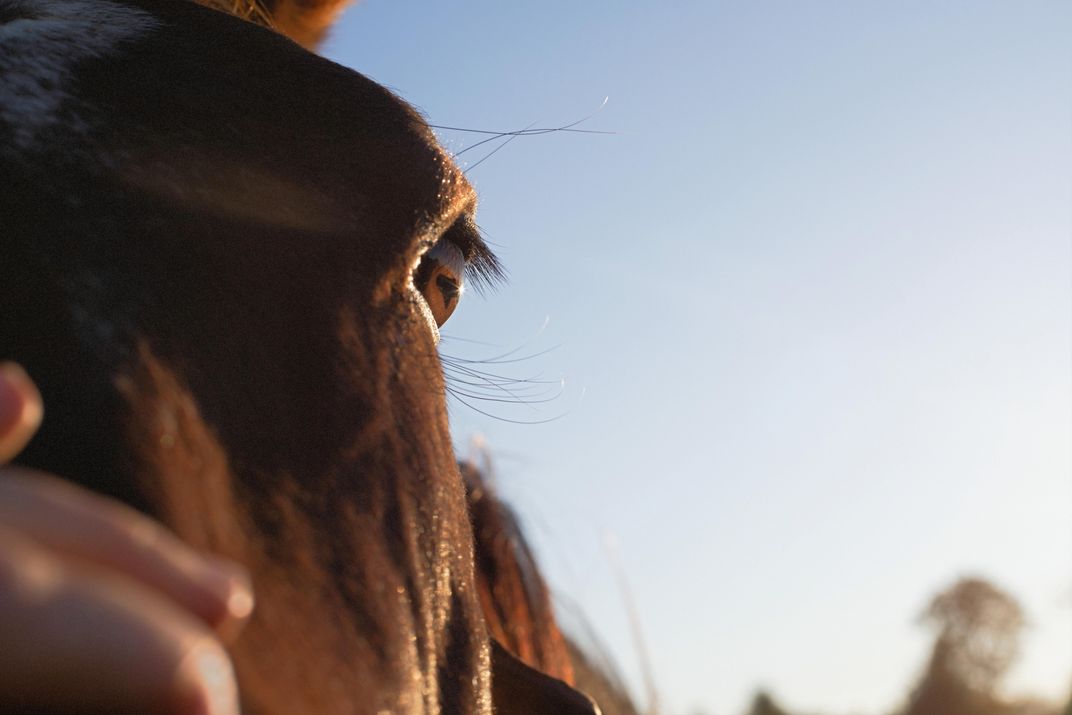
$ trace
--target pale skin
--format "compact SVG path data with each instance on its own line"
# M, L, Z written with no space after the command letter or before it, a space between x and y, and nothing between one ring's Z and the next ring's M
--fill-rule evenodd
M124 506L49 475L5 466L29 441L44 418L41 397L29 376L17 365L3 362L0 366L0 711L7 712L31 706L42 710L180 715L238 715L236 687L225 645L237 635L254 606L248 578L239 566L189 549L161 525Z

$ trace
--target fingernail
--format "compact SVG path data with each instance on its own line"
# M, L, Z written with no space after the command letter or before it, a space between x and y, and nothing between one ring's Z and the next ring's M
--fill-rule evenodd
M214 642L205 642L196 646L184 659L180 668L181 689L184 693L181 699L182 705L179 710L185 715L239 715L238 696L233 667L229 658L219 645Z
M249 577L245 569L231 561L207 556L204 560L206 582L219 597L222 608L211 624L219 633L227 639L234 637L251 615L255 602Z

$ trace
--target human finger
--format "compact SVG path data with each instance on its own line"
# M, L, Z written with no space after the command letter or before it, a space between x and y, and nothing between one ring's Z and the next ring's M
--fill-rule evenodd
M160 524L122 504L94 494L63 480L40 473L9 467L0 470L0 524L69 559L73 558L113 570L154 589L225 636L233 636L250 615L253 607L253 597L248 577L240 567L222 559L201 555L185 545Z
M230 662L221 645L205 626L154 591L113 572L92 567L72 568L46 549L15 532L0 527L0 631L5 645L0 650L0 712L26 712L159 713L163 715L238 715L237 692Z
M43 415L41 396L33 382L21 367L14 363L0 363L0 463L8 461L22 449L37 430Z

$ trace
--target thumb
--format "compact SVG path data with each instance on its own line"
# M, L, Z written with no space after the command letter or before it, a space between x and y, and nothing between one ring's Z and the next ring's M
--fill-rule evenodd
M26 445L35 433L42 419L43 411L41 396L33 382L22 368L14 363L0 363L0 463L9 461Z

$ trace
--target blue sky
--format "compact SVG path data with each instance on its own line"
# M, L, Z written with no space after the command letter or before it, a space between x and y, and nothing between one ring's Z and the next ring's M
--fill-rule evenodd
M518 139L469 173L482 196L479 221L510 270L510 284L484 298L470 294L445 331L444 353L477 359L520 347L518 355L551 352L493 369L514 376L566 380L559 399L539 405L480 404L481 409L512 420L553 422L519 426L454 404L451 417L460 452L482 434L497 461L499 486L525 519L564 611L583 612L634 685L642 681L604 541L613 537L641 615L663 705L668 713L738 713L757 684L769 687L794 710L881 713L906 692L926 654L930 637L913 623L929 597L964 572L987 576L1022 600L1032 624L1009 689L1066 697L1072 670L1072 254L1072 3L940 2L408 3L366 0L346 14L325 54L396 90L437 124L497 130L566 125L608 104L582 126L616 135L556 134ZM447 147L460 152L474 136L444 131ZM483 155L477 149L459 158L470 166Z

